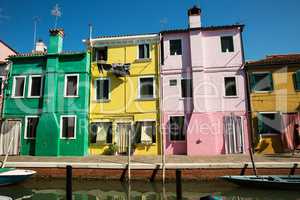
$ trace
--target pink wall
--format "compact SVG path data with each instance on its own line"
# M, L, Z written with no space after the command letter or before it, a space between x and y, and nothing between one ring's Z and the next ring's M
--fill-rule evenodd
M237 116L241 116L243 121L244 145L244 152L247 152L249 144L248 127L248 119L246 113L240 112L207 112L205 113L193 113L188 127L187 148L188 155L212 155L223 154L225 153L224 132L223 117L229 115L233 113Z
M0 40L0 61L5 61L6 58L10 55L15 55L15 52L13 51L9 48L2 42Z
M246 90L244 73L241 67L243 63L240 29L207 31L202 31L198 29L189 32L185 31L180 33L169 33L163 34L164 52L164 63L161 67L162 82L161 86L163 87L162 100L163 121L166 150L167 154L209 155L225 153L224 142L223 117L232 113L236 115L243 116L244 134L244 146L247 150L249 144L248 131L248 121L245 115L247 108ZM191 112L191 117L188 123L186 141L174 142L169 139L168 121L170 115L189 115ZM237 81L237 97L225 97L224 76L235 76ZM182 78L193 78L193 98L181 98L181 86L180 82ZM169 52L169 39L182 39L182 51L184 53L180 56L171 56ZM221 36L228 36L233 35L234 45L234 52L221 52ZM170 86L169 81L177 79L177 86Z

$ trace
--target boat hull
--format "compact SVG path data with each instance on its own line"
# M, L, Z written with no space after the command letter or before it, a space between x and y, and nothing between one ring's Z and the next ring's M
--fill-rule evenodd
M300 176L250 176L221 176L223 177L219 177L222 179L240 186L251 187L267 189L274 189L295 190L299 190L300 188Z
M25 180L35 174L37 172L30 170L24 170L14 169L16 170L7 171L9 172L0 173L0 186L3 186L15 184L19 183Z

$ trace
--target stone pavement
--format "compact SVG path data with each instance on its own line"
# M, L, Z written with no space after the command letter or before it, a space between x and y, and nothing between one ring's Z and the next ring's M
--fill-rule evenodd
M68 164L82 168L86 167L89 168L126 168L127 164L127 156L108 156L96 155L98 156L74 157L51 157L29 156L9 156L7 162L7 167L63 167ZM175 155L166 156L166 167L169 168L229 168L241 168L245 163L251 164L249 155L229 155L207 156L193 156ZM300 168L300 154L298 153L294 155L290 154L260 155L255 155L254 158L255 162L258 167L292 167L294 163L297 163ZM161 156L132 156L131 161L132 167L138 169L143 169L160 167L161 163ZM4 159L3 155L0 160Z

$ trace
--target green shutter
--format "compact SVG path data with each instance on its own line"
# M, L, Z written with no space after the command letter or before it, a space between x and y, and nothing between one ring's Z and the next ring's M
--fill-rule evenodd
M270 83L270 91L273 91L273 84L272 73L269 73L268 76Z
M300 70L298 70L295 74L295 78L294 79L295 81L294 86L295 84L295 88L298 92L300 89Z
M257 133L260 133L258 134L263 133L263 127L264 129L263 122L263 118L262 120L263 116L259 113L257 113Z
M251 92L252 91L256 90L255 89L255 83L256 85L255 80L255 75L253 74L249 74L249 79Z

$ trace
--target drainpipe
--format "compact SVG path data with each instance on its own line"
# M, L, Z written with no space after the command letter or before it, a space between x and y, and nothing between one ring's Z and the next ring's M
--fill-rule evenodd
M243 63L241 68L244 70L245 74L244 73L245 77L244 81L245 83L246 94L247 102L246 100L247 117L248 127L247 125L248 134L248 138L247 138L249 141L249 133L250 135L250 139L249 143L250 147L248 148L254 148L253 128L252 119L252 115L250 99L250 94L251 90L249 86L250 86L250 82L248 78L248 73L245 64L244 46L243 41L243 37L242 30L240 27L240 40L242 52L242 63ZM250 125L250 129L249 127Z
M165 183L165 170L166 172L165 164L166 160L165 153L164 136L163 121L163 109L162 111L163 105L163 100L162 102L163 94L163 81L161 65L162 60L161 57L161 42L163 42L163 38L161 33L159 33L159 43L158 54L159 60L158 64L159 70L159 93L161 94L159 94L160 120L160 132L161 148L162 166L162 174L163 186Z

